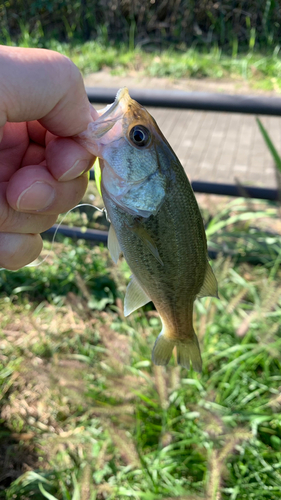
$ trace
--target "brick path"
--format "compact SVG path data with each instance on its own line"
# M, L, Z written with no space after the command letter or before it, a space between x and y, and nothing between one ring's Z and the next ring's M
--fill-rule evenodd
M254 116L249 115L182 110L171 110L155 108L150 108L149 112L154 116L160 128L178 156L188 175L191 180L201 180L225 183L235 183L236 179L242 184L269 187L276 187L275 170L272 158L266 147L259 130ZM261 119L277 149L281 152L281 118L264 116Z
M265 145L254 116L249 115L170 109L149 108L150 113L154 116L160 128L178 156L191 180L232 183L237 179L239 183L257 186L276 187L275 170L272 158ZM254 94L250 88L238 88L228 83L224 85L220 82L209 82L210 88L206 87L207 82L194 80L173 82L163 79L144 79L137 78L113 76L101 72L90 75L84 80L87 86L98 86L121 87L126 85L130 88L141 87L191 90L218 91L229 93L241 93ZM281 117L262 116L261 119L277 149L281 153Z

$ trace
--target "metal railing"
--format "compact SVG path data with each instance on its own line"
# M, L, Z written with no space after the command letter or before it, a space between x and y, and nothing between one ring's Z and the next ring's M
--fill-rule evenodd
M188 92L176 90L171 91L159 89L160 90L146 89L130 89L130 96L144 106L167 108L200 110L211 111L235 113L281 116L281 98L273 97L238 95L231 95L219 93L195 92ZM114 88L86 87L88 97L91 103L111 103L114 101L118 88Z
M281 116L281 98L273 97L218 94L203 92L193 92L175 91L144 89L132 89L130 92L131 97L136 100L142 105L147 106L180 109L189 109L222 112L251 114L277 116ZM202 193L240 197L245 197L275 201L279 200L279 192L275 189L238 185L222 184L199 181L191 182L192 187L195 192ZM45 235L52 235L56 232L74 238L80 238L86 240L107 243L107 232L98 230L90 229L83 231L78 227L69 227L61 224L59 228L56 224L51 228L42 234ZM114 101L118 89L110 88L86 88L90 103L110 103ZM90 180L94 177L92 170L90 174Z

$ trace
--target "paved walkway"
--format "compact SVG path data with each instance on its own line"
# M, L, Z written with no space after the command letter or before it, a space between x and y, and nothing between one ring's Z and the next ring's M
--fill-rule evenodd
M267 187L276 187L275 168L272 158L265 145L254 116L250 115L169 109L147 108L156 120L160 128L178 156L188 175L191 180L197 180L226 183L233 183L237 181L242 184ZM277 149L281 154L281 118L264 116L261 119ZM106 86L119 87L126 85L130 88L140 87L142 82L128 77L124 78L113 77L106 80ZM101 74L97 73L86 79L86 85L93 86L101 86ZM238 93L236 88L216 83L218 90L228 93ZM145 82L145 87L156 88L155 78ZM191 90L201 90L199 83ZM209 91L214 92L216 87L214 83ZM161 80L161 88L170 88L164 85ZM183 88L178 85L172 88ZM251 93L246 89L246 93Z
M275 170L272 158L265 145L254 117L250 115L180 110L167 110L154 108L149 110L156 120L160 128L178 156L188 175L191 180L201 180L222 183L235 183L237 178L239 183L267 187L276 187ZM281 153L281 117L262 117L262 121L275 145Z

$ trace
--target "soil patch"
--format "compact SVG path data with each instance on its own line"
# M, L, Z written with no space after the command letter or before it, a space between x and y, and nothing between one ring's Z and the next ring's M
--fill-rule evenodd
M280 97L280 94L274 91L266 91L262 89L253 88L247 80L243 79L221 79L217 80L208 78L201 79L193 78L185 78L179 79L152 77L146 76L140 71L130 71L125 74L114 75L108 67L102 70L85 76L84 81L86 86L93 87L111 87L120 88L126 86L130 89L135 88L177 90L205 92L233 94L260 95L275 96Z

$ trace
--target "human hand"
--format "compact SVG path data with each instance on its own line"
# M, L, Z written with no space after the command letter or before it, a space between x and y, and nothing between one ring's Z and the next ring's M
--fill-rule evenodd
M33 260L40 254L42 247L41 233L53 225L59 213L68 211L80 201L87 187L88 177L87 172L96 159L72 138L87 128L89 122L99 116L88 101L81 75L77 67L67 58L53 51L0 46L0 230L0 267L14 270L24 266Z

